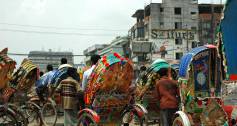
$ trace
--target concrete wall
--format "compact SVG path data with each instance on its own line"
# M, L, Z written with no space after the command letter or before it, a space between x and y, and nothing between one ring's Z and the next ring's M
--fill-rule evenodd
M151 34L151 30L154 29L164 30L175 29L175 22L182 22L182 28L181 30L191 29L191 27L195 27L197 31L198 30L198 4L194 2L192 1L194 0L164 0L162 4L156 3L151 3L150 5L151 11L148 24L149 28L149 36L145 36L150 39L148 40L154 43L155 51L153 54L153 58L156 59L156 58L160 58L160 54L156 54L155 52L159 51L159 49L163 44L166 48L166 50L173 50L171 51L167 51L168 54L166 56L167 59L175 59L175 56L176 52L181 52L185 53L187 50L187 40L185 39L182 40L182 45L176 45L175 43L175 39L152 39ZM191 49L193 41L198 41L198 33L196 32L194 39L194 40L188 40L188 46L189 50ZM174 12L174 8L176 7L180 7L181 9L181 15L175 15ZM163 12L160 12L160 8L163 8ZM191 12L196 12L196 14L191 14ZM161 25L162 23L160 22L163 22L163 26Z

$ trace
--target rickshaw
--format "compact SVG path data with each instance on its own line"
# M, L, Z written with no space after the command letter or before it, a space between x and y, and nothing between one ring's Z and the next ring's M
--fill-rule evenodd
M236 98L237 94L237 83L236 79L234 82L233 80L229 81L225 80L224 82L223 80L223 90L222 95L223 103L223 107L228 116L228 120L229 126L235 126L237 122L236 123L237 119L237 96Z
M16 62L9 57L8 58L7 53L8 49L6 48L0 52L0 120L1 124L6 125L14 125L18 124L18 121L16 117L16 112L7 105L5 97L3 97L3 90L6 88L12 73L15 67Z
M144 107L147 111L148 112L146 122L148 124L155 124L159 123L159 102L156 95L157 94L155 89L156 81L160 79L159 73L161 69L167 69L169 72L169 76L173 78L174 80L177 76L177 74L173 66L172 68L171 66L168 62L163 59L157 59L150 65L143 75L138 78L136 92L136 102L143 105Z
M3 89L3 96L5 100L5 102L8 102L11 109L12 108L17 113L16 117L18 117L18 121L21 121L22 125L24 126L28 125L32 123L42 123L40 116L40 111L37 105L31 102L29 102L29 97L28 99L27 95L30 91L32 87L38 78L38 70L37 66L27 59L24 59L21 64L19 68L12 74L9 82L7 87ZM32 118L37 118L37 121L33 119L33 121Z
M235 0L228 0L226 3L225 8L223 12L223 18L220 23L220 29L218 29L217 37L218 37L217 41L218 45L219 53L221 57L222 62L222 66L223 76L222 75L223 81L222 80L223 86L223 93L222 91L223 97L223 107L225 110L228 116L229 121L229 125L232 126L236 125L237 117L237 65L237 57L236 59L237 49L236 37L237 29L237 25L236 20L237 22L237 18L235 15L237 12L236 5L237 7L237 1Z
M88 85L86 87L84 94L85 105L86 107L78 113L78 126L103 125L109 125L113 126L118 125L137 125L133 122L131 122L131 119L136 117L138 120L138 125L143 125L144 117L145 114L144 109L141 105L134 104L133 98L135 86L132 85L133 71L133 66L132 62L128 59L121 56L117 53L116 53L105 56L103 56L101 60L99 60L89 79Z
M179 110L174 117L173 125L176 126L198 126L202 125L207 126L211 125L214 126L228 125L228 119L226 114L222 106L221 92L222 80L221 75L222 77L221 66L221 60L218 54L216 46L212 45L208 45L195 48L191 51L186 54L181 58L179 70L179 78L178 82L180 97L180 105Z

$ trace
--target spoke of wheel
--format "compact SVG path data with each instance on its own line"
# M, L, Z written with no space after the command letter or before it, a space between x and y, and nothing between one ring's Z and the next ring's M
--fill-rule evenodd
M56 124L57 118L57 111L55 107L52 103L49 102L49 103L44 104L44 105L42 109L42 113L41 113L43 121L46 126L50 125L50 126L54 125L53 126Z

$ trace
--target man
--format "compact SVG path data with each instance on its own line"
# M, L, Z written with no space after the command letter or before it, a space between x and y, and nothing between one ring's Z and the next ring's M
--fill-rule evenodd
M49 64L48 63L46 70L47 68L47 73L43 74L43 76L41 76L39 80L36 81L36 92L38 95L40 99L40 100L44 100L44 98L47 98L49 94L48 89L48 87L54 74L54 73L57 71L53 70L53 66Z
M173 80L169 77L167 76L169 75L168 72L169 70L165 68L161 68L163 69L160 69L159 74L161 78L157 81L156 86L157 93L160 104L160 110L161 126L172 126L172 118L174 114L178 109L178 100L177 95L178 97L178 91L177 82Z
M100 59L102 58L98 55L92 55L91 58L91 64L92 64L91 68L85 71L83 75L82 86L82 90L85 91L87 83L88 83L88 80L95 67L95 66L99 59Z
M67 59L65 58L61 58L61 63L58 69L60 70L61 69L67 67L73 67L71 65L67 63Z
M70 76L71 77L75 80L79 82L80 81L80 77L78 73L77 74L77 69L75 68L71 65L67 63L67 59L66 58L62 58L61 60L61 64L58 69L60 71L56 74L54 75L57 77L56 80L51 81L55 84L56 88L58 84L64 79L65 79Z
M53 71L53 66L50 64L48 64L46 68L47 70L47 72Z
M57 73L55 73L53 78L51 82L53 84L51 92L53 93L55 88L56 88L56 93L59 93L61 97L62 108L64 109L64 125L67 126L73 126L77 125L77 121L76 117L77 117L78 106L77 93L80 92L80 83L79 85L80 79L78 72L77 74L77 69L72 66L73 65L68 64L67 60L66 58L62 58L61 61L61 63L58 69Z
M41 78L44 74L44 72L42 71L40 71L40 76Z
M77 111L78 113L77 104L78 104L77 97L77 93L79 90L79 85L78 81L74 80L73 78L69 76L67 79L62 80L56 90L56 92L60 93L62 101L62 106L64 110L64 126L76 126L77 124Z

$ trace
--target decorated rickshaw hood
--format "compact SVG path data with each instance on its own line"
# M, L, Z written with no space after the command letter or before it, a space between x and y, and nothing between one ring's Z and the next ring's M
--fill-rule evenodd
M4 88L8 83L10 78L11 77L5 77L9 75L13 72L13 71L15 67L16 63L16 62L7 55L8 49L9 48L5 48L1 51L0 49L0 89Z
M132 64L129 59L121 57L120 54L116 53L113 54L107 55L106 55L102 57L101 61L97 62L100 63L101 62L107 67L108 67L114 64L119 62L122 63L128 62L131 66Z
M30 60L25 58L22 62L19 68L14 72L10 81L10 87L15 88L19 90L25 90L25 91L31 88L31 87L35 82L38 79L39 75L39 70L35 64Z
M236 13L237 15L237 8L236 10L237 5L237 1L235 0L227 0L224 11L224 18L221 20L220 31L222 35L222 43L219 44L223 44L221 52L222 50L226 59L227 73L228 74L237 76L237 60L235 56L237 53L237 44L236 40L237 28L237 18Z
M206 46L202 46L194 48L189 52L184 55L181 59L180 61L179 72L179 77L183 78L187 78L188 76L188 72L190 64L192 61L194 56L203 51L211 48L216 48L215 46L211 45L204 45Z
M151 72L157 72L162 68L167 68L171 67L168 62L162 59L158 59L154 61L148 69L147 71L148 73Z
M88 105L92 103L95 99L95 104L92 105L97 106L110 106L117 105L122 106L126 104L128 99L127 94L129 94L129 87L130 87L132 83L133 73L133 69L132 62L128 59L123 57L117 53L113 53L113 54L103 56L98 62L93 70L89 78L88 84L87 84L85 92L85 103ZM118 94L121 96L126 95L126 99L125 97L119 100L117 97L113 97ZM106 96L109 95L109 97ZM111 95L114 94L116 95ZM96 102L99 101L101 102Z

